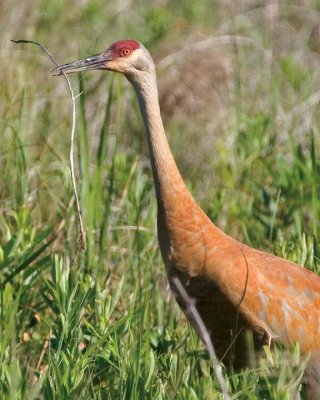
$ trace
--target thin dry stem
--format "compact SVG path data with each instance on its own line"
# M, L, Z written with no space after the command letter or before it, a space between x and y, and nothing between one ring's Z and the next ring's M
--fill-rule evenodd
M162 68L166 68L175 63L184 59L184 57L193 52L207 49L213 46L226 45L234 45L235 43L241 45L251 45L255 47L261 51L264 57L270 58L269 51L264 48L257 42L251 39L244 36L238 35L222 35L220 36L210 36L203 40L190 44L186 46L182 49L175 52L165 57L158 63L158 67Z
M201 317L196 308L194 300L189 296L180 281L178 277L173 277L172 281L174 285L176 290L183 299L187 305L188 312L192 317L198 328L201 333L201 336L206 346L214 368L223 396L224 400L231 400L227 390L227 386L224 378L222 373L222 369L220 364L215 353L213 345L211 341L210 335Z
M51 327L49 331L49 332L46 339L45 339L43 347L37 364L36 367L36 371L39 371L40 375L44 375L48 368L48 365L44 366L40 372L40 370L44 357L49 345L50 339L52 332ZM38 382L39 379L35 374L32 381L33 386L34 385Z
M76 113L75 98L73 90L70 82L68 78L65 73L61 71L65 79L70 93L72 104L72 124L70 138L70 154L69 152L70 171L73 191L76 202L76 206L80 231L79 236L79 240L80 246L82 250L86 250L86 237L82 217L82 213L78 196L75 176L74 169L74 142L76 122ZM40 47L49 57L57 68L60 65L52 55L41 43L30 40L13 40L11 41L18 44L22 43L27 44L34 44Z

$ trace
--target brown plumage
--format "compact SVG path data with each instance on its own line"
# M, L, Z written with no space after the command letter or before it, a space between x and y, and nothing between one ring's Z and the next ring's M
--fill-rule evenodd
M186 187L178 170L167 141L161 118L158 100L155 67L149 52L138 42L131 40L123 40L115 43L102 53L79 61L61 66L56 69L57 73L96 69L110 70L123 73L132 84L136 91L147 135L158 206L158 232L160 248L171 286L173 277L178 277L189 295L196 300L196 307L209 333L218 356L225 364L240 368L249 364L253 342L254 349L258 354L264 344L278 343L287 347L299 342L302 353L311 353L311 360L306 376L306 380L313 391L310 398L320 398L320 374L319 370L320 334L320 277L306 269L289 261L249 247L226 235L213 224L197 204ZM177 296L177 301L197 330L198 328L188 313L183 299Z

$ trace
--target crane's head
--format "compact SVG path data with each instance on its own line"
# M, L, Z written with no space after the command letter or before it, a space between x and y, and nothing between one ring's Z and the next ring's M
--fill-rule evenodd
M149 53L142 44L134 40L121 40L114 43L105 51L101 53L87 57L81 60L59 66L53 72L57 75L61 75L63 72L68 73L91 70L105 70L114 71L122 73L131 81L139 80L139 75L153 71L154 65L152 59Z

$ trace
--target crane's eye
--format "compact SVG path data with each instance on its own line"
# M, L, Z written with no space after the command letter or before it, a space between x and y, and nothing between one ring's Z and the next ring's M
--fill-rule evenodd
M131 53L131 49L127 48L124 48L121 52L121 56L129 56Z

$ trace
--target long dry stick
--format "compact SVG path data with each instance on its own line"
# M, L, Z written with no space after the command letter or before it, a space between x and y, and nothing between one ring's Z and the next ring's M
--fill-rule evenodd
M79 240L80 246L82 250L86 250L86 237L82 218L82 214L79 200L77 191L75 175L74 170L74 142L76 122L76 113L75 98L73 90L69 80L64 71L61 71L65 79L70 93L72 104L72 124L70 138L70 151L69 155L70 167L70 171L74 195L76 202L76 206L80 231L79 236ZM30 40L10 40L13 42L19 44L21 43L26 44L34 44L40 47L49 57L57 68L60 65L52 55L41 43Z
M224 399L225 400L231 400L227 390L227 386L224 378L222 373L222 369L220 364L215 353L211 340L210 335L195 305L195 301L187 293L178 277L174 276L172 280L175 287L175 289L185 302L187 306L187 310L193 319L201 333L201 336L206 346L213 365Z

